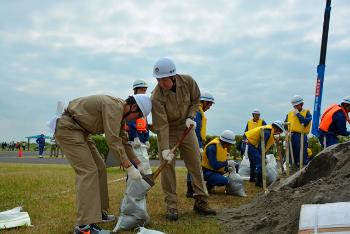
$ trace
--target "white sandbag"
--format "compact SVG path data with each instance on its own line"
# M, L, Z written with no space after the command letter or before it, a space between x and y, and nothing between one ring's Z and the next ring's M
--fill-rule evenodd
M245 180L249 180L250 178L250 164L248 156L245 154L240 164L239 168L238 173L244 181Z
M138 232L136 233L139 234L165 234L165 233L160 231L149 229L142 227L140 227Z
M138 159L142 162L145 167L145 174L152 174L151 166L150 165L149 161L149 157L147 149L147 146L145 144L141 143L141 146L137 147L133 147L133 150Z
M266 156L266 181L268 186L273 183L273 182L277 180L278 176L278 173L277 162L273 154L269 154L267 155Z
M127 187L121 206L120 211L120 215L117 223L113 231L113 232L117 232L123 230L129 230L134 229L138 227L141 227L149 223L150 219L147 210L146 201L146 197L147 191L149 191L151 187L146 181L142 180L138 180L128 179L127 183Z
M305 204L301 206L300 216L299 223L299 233L350 233L350 202L336 202L338 203L314 204Z
M4 229L17 227L22 226L31 226L31 223L29 215L27 212L21 212L22 208L23 207L16 207L16 208L9 210L1 212L0 213L0 229Z
M237 175L236 170L230 167L229 166L229 171L230 171L228 176L229 184L227 185L225 190L226 194L239 196L244 197L246 196L246 194L244 190L244 185L242 177L238 174Z

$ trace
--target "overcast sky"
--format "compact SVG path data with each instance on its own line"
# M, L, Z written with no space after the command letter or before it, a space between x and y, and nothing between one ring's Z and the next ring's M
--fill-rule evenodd
M316 72L319 58L325 2L321 0L266 0L262 0L170 1L117 1L113 0L55 1L39 1L1 0L0 7L0 141L21 140L26 136L48 132L47 121L55 114L57 101L61 101L67 105L70 99L95 94L107 94L123 98L130 94L134 79L144 79L150 85L149 92L155 87L156 81L152 76L153 65L159 57L170 56L175 62L178 73L190 74L197 82L202 91L209 91L215 96L216 104L207 112L208 124L208 134L219 134L227 128L241 135L254 107L259 108L266 122L284 118L291 107L290 100L293 95L300 94L305 98L305 107L313 109ZM350 0L337 0L332 3L322 110L331 103L338 102L343 96L350 95Z

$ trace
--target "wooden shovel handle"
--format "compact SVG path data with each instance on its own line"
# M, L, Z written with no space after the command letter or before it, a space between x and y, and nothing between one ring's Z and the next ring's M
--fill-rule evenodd
M191 124L190 127L185 130L182 135L178 140L175 145L171 150L172 153L176 152L175 151L180 145L183 141L184 139L192 129L195 126ZM168 161L164 160L161 164L153 174L153 180L154 180L158 177L160 173L163 169L168 163Z

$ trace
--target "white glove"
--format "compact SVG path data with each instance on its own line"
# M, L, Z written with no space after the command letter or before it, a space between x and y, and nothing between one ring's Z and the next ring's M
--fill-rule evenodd
M227 163L228 167L230 167L235 168L236 162L232 160L228 160Z
M191 125L193 125L193 128L196 128L196 122L190 118L187 118L186 121L186 125L188 129L190 126Z
M137 166L137 170L138 169L140 173L145 174L147 174L147 170L149 169L149 165L142 163L141 163Z
M142 178L142 177L139 170L137 170L132 164L128 169L127 167L128 177L130 177L130 179L141 180Z
M170 163L173 159L175 157L174 153L173 153L168 149L162 151L162 155L163 159L168 161Z
M296 115L300 112L299 111L298 109L294 109L295 116Z
M151 142L147 141L145 143L147 149L150 149L150 143Z
M131 142L131 145L136 148L139 147L141 147L141 142L137 136L136 139L135 137L133 142Z
M204 151L203 148L200 148L200 152L202 155Z

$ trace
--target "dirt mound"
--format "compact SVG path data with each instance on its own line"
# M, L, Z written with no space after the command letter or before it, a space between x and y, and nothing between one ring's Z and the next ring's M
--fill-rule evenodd
M348 142L330 147L317 155L304 169L290 177L281 183L274 184L270 189L271 190L268 194L259 196L252 202L239 208L230 209L226 209L218 215L219 219L225 228L225 233L298 233L300 209L302 204L319 204L335 202L350 201L350 142Z

